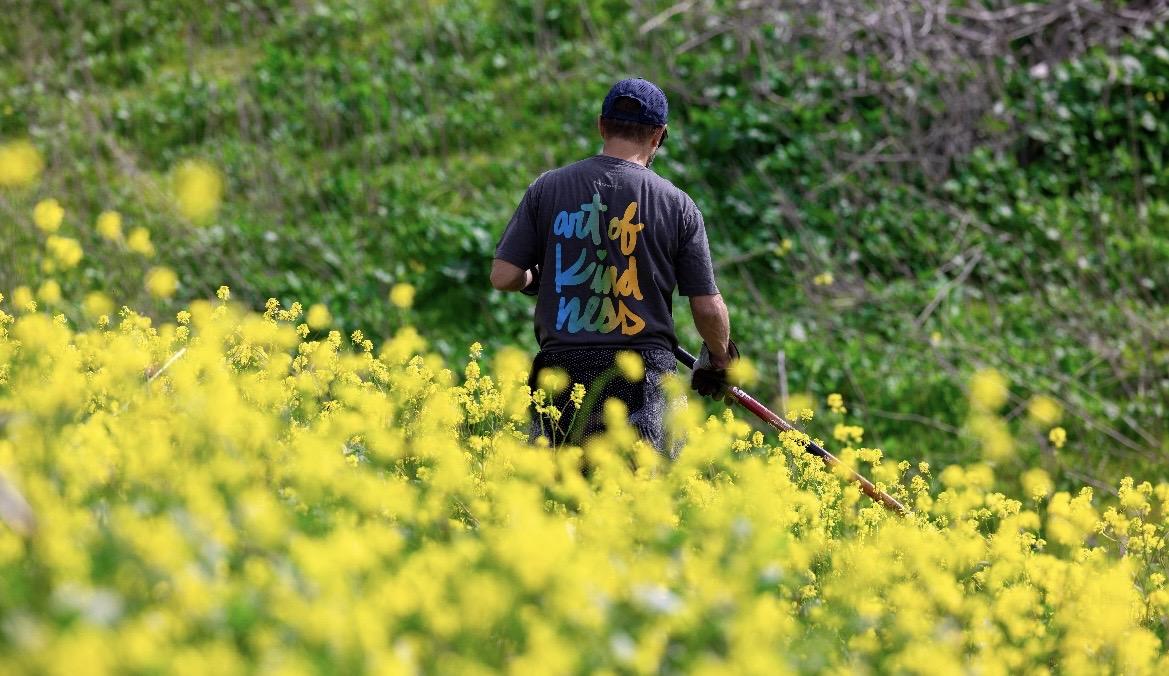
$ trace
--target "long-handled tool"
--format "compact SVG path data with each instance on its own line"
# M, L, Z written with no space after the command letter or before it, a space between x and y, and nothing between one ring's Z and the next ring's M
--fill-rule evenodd
M805 448L807 452L819 457L831 469L846 472L850 480L856 483L865 494L891 511L903 516L909 512L898 500L878 488L870 481L855 471L843 465L838 458L810 439ZM750 411L763 421L781 432L795 430L793 426L743 390L736 386L728 386L728 391L738 404ZM681 347L676 347L674 353L677 359L688 368L693 369L696 358Z

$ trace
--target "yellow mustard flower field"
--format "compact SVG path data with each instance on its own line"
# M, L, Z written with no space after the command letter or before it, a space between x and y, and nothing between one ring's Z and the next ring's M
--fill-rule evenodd
M67 315L28 296L0 304L0 673L475 673L556 674L595 673L1162 673L1169 602L1164 553L1169 485L1126 480L1108 501L1092 489L1056 493L1042 471L996 478L992 462L933 469L859 446L864 431L847 423L847 402L836 394L806 428L835 430L831 448L912 509L905 518L884 510L803 451L804 433L763 434L731 410L706 418L694 400L673 410L670 429L686 440L676 461L666 461L637 440L618 405L605 409L613 430L584 448L528 446L526 409L545 395L527 390L528 357L510 349L487 355L475 344L463 364L442 363L415 328L404 325L383 345L327 328L329 317L271 301L262 315L236 307L223 287L218 298L195 302L165 324L92 296ZM982 374L970 393L986 401L981 425L994 440L995 374ZM990 491L995 480L1018 481L1023 502ZM622 360L622 377L637 378L639 365ZM400 288L395 301L408 306L412 289Z

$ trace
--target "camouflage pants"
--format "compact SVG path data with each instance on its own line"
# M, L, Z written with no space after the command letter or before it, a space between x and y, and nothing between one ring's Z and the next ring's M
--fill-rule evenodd
M622 401L628 409L630 424L642 438L666 455L673 457L673 449L666 449L665 421L668 399L662 387L663 378L676 371L675 358L669 351L658 349L638 350L645 365L645 376L641 381L632 383L613 371L618 350L609 348L578 348L551 352L541 351L536 356L529 379L529 386L536 391L540 370L547 368L559 368L567 372L570 384L552 398L552 402L564 413L557 436L565 435L570 443L581 443L590 436L604 433L603 402L611 397ZM575 408L569 397L575 383L583 384L590 393L589 399L596 403L579 413L574 421ZM556 423L546 415L537 414L533 405L530 439L534 441L555 427ZM598 386L602 388L598 394L592 391ZM566 429L572 419L572 429Z

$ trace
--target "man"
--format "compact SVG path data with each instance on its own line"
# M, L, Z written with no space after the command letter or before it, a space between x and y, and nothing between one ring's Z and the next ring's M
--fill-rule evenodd
M596 403L613 396L627 404L631 425L647 440L665 453L663 377L675 370L673 350L677 345L672 316L672 291L688 296L696 327L705 342L691 384L704 396L718 396L726 386L726 369L738 354L730 336L728 312L716 285L702 216L690 197L648 168L667 135L668 104L664 93L651 82L638 78L616 82L604 100L596 126L604 142L602 153L541 175L528 188L497 246L491 274L493 288L536 295L535 330L540 348L533 365L530 383L535 390L539 373L546 368L563 368L573 383L603 387ZM615 373L617 354L626 350L640 354L645 367L645 377L634 383ZM599 404L578 416L571 441L604 430ZM553 401L569 421L572 417L569 386ZM546 417L533 423L533 437L547 435L556 421Z

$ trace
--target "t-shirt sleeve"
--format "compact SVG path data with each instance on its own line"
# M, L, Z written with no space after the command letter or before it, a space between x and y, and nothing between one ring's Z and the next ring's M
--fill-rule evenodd
M525 270L530 269L540 263L536 210L540 180L536 179L527 189L521 201L507 225L495 251L495 257L513 264Z
M684 296L693 296L714 295L719 293L715 281L708 240L702 215L692 203L684 212L682 219L679 245L675 257L675 269L679 293Z

